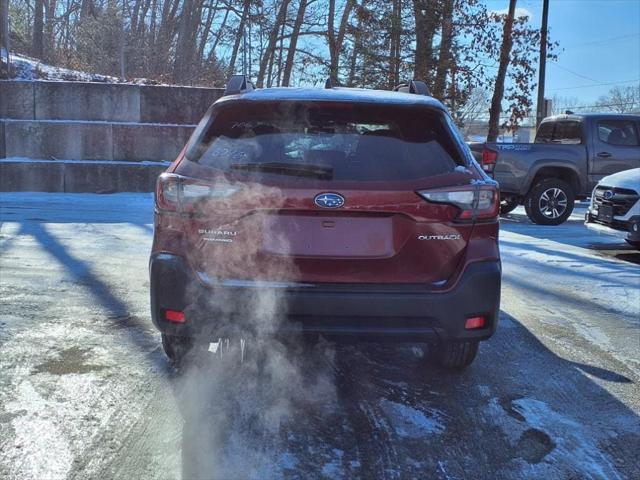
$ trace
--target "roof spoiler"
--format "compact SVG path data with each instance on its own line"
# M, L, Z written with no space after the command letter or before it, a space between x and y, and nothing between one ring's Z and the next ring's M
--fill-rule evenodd
M246 75L234 75L230 77L227 83L223 96L239 94L254 90L254 86L252 82L248 79Z
M430 96L430 92L427 84L423 81L414 79L407 83L403 83L395 87L393 91L399 92Z

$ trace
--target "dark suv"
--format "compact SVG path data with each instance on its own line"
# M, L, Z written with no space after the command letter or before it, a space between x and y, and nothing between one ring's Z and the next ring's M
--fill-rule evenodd
M254 90L244 76L232 77L222 98L212 105L178 158L157 181L154 242L150 262L152 316L169 358L179 361L198 341L273 334L361 341L428 342L432 356L444 366L463 367L474 361L479 341L491 337L498 321L501 275L498 236L499 191L496 184L479 168L442 103L428 96L425 83L413 81L391 92L332 87L329 81L324 89L274 88Z

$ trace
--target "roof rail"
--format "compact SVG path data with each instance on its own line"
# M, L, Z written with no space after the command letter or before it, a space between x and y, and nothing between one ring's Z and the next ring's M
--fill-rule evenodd
M407 83L403 83L395 87L394 91L421 95L430 96L430 92L425 82L420 80L412 80Z
M253 83L249 80L246 75L234 75L230 77L227 83L223 96L230 95L245 93L254 89Z
M330 77L326 80L324 89L331 89L340 86L338 82L331 79L333 78Z

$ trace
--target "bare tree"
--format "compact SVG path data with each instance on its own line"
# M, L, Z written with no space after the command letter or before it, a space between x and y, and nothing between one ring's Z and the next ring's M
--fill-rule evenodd
M555 93L551 99L551 113L555 115L565 113L565 111L575 109L581 108L579 99L576 97L571 97L561 96Z
M416 44L415 48L414 73L414 78L421 79L430 82L434 59L433 44L434 36L439 23L441 14L439 6L439 0L413 0Z
M340 56L343 46L347 24L352 10L355 4L355 0L346 0L346 1L337 32L335 30L335 0L329 0L327 28L327 36L328 40L330 61L329 68L329 75L333 82L339 82L339 76Z
M0 77L6 74L8 78L10 75L10 60L9 55L10 47L9 14L9 4L8 0L0 0L0 52L1 52L3 48L6 53L5 61L0 53ZM6 67L2 65L3 60L6 64ZM6 72L2 71L6 68Z
M228 67L228 75L232 75L235 71L235 65L237 60L237 56L241 42L244 37L245 33L245 28L246 24L249 14L251 4L251 0L243 0L243 7L238 28L236 34L233 48L231 56Z
M453 56L452 52L453 30L453 20L454 0L443 0L442 13L442 17L441 38L439 50L439 58L437 66L435 79L432 91L433 95L437 98L443 98L445 90L447 74L451 68Z
M510 0L508 12L504 22L502 44L500 54L498 71L495 82L494 93L492 99L490 110L488 142L495 142L499 134L499 123L502 110L501 104L503 99L505 86L505 80L508 66L510 61L510 57L513 40L512 35L513 25L517 0Z
M197 0L183 0L182 9L180 16L176 46L176 50L173 74L173 82L178 84L181 80L190 78L190 73L194 60L194 50L195 46L194 42L195 38L193 33L196 27L194 23L199 20L196 15L197 4Z
M352 53L351 53L349 73L347 83L348 86L353 86L355 81L356 73L356 69L358 58L362 55L363 45L362 38L363 18L367 9L368 0L363 0L359 7L356 7L357 16L357 23L354 28Z
M307 3L307 0L300 0L297 14L290 40L282 80L282 86L289 86L295 57L298 39L305 15Z
M391 89L400 83L401 46L402 26L402 4L401 0L393 0L392 3L390 30L389 74L389 88Z
M596 103L596 108L603 111L610 111L618 113L636 113L640 112L640 85L623 87L616 86L611 89L608 94L600 97Z
M34 18L34 22L32 38L32 55L41 59L44 53L44 0L35 0Z
M287 10L290 0L283 0L278 11L276 18L268 37L267 45L261 59L256 84L258 88L263 87L269 59L275 54L275 49L278 38L278 33L285 20Z
M467 98L462 107L452 112L455 120L457 124L464 136L469 135L475 126L482 121L482 126L486 125L486 118L491 99L488 91L483 88L473 88Z

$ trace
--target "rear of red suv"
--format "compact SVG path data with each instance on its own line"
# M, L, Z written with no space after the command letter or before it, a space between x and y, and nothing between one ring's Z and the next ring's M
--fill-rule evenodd
M479 342L492 336L498 319L501 273L498 240L499 195L496 184L479 169L442 104L425 95L337 88L317 89L278 88L261 90L246 89L220 98L205 115L183 152L158 181L156 194L155 233L150 263L152 318L163 335L164 349L171 358L178 361L200 337L204 341L253 335L318 335L338 339L429 343L434 357L446 366L463 367L473 362Z

